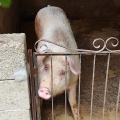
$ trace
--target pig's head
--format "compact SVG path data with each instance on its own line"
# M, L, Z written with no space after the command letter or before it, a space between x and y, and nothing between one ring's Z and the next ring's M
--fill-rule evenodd
M52 66L51 63L51 56L39 56L37 57L38 69L38 74L39 86L38 93L39 97L44 98L42 99L47 99L51 98L52 95L55 96L63 92L69 85L72 81L74 76L78 74L79 70L78 72L77 67L75 64L76 64L72 57L68 55L66 60L65 56L52 56ZM67 72L66 70L67 67Z

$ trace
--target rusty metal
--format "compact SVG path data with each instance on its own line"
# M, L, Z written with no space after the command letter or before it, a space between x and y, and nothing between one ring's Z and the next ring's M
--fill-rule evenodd
M96 58L96 54L94 54L93 69L92 82L92 86L91 99L91 103L90 116L90 120L92 120L92 115L93 103L93 97L94 93L93 95L94 88L94 84L95 72L95 68Z
M116 108L115 119L116 120L118 120L117 115L118 117L118 109L119 105L120 93L120 78L118 78L119 80L119 85L117 98Z
M110 62L110 58L111 54L118 55L116 54L120 54L120 50L110 50L107 46L108 42L112 44L110 45L113 47L117 47L119 43L118 39L114 37L109 37L105 42L104 40L100 38L96 38L93 42L93 47L98 50L90 50L78 49L68 48L55 43L47 40L39 40L36 42L34 47L35 47L36 52L33 53L33 56L32 54L32 50L29 50L28 53L28 59L30 66L31 75L30 78L30 82L31 98L31 102L32 116L33 120L41 120L40 109L40 104L37 92L38 88L37 71L37 64L36 60L37 56L50 55L51 57L51 90L53 91L53 69L52 64L54 64L52 60L52 57L58 55L65 56L65 60L67 61L67 55L79 55L80 61L80 68L79 79L78 84L79 82L78 89L78 116L80 119L80 112L79 114L80 108L80 93L81 75L81 61L82 55L94 55L93 68L92 82L91 93L91 97L90 114L90 120L92 120L93 113L92 112L93 106L94 88L95 70L96 56L99 55L106 55L108 56L106 72L105 87L104 94L103 107L102 116L102 120L104 120L105 107L106 99L107 90L108 76L109 66ZM47 42L54 44L60 47L66 48L70 51L66 53L56 52L48 52L50 51L43 53L39 53L36 46L42 41ZM115 120L117 120L118 107L119 103L120 91L120 78L119 80L119 88L117 98L116 107ZM67 110L67 104L66 87L65 89L65 118L66 120ZM52 93L52 120L54 120L54 105L53 92ZM99 46L94 45L99 41L103 42L103 46L97 45ZM48 49L46 44L41 44L47 47L45 48ZM67 66L66 64L65 70L67 71ZM110 42L112 41L110 40L115 40L113 41L117 43ZM67 81L67 77L66 75L66 79Z
M67 114L67 73L65 76L65 119L68 117L66 116ZM65 71L67 71L67 55L65 55L65 60L66 64L65 65Z
M35 95L35 90L34 79L34 75L35 71L33 67L33 55L32 50L28 50L28 62L30 66L30 91L31 95L30 93L31 101L31 109L32 119L35 120L36 120L36 108Z
M107 46L108 42L109 44L110 42L112 47L117 47L119 43L119 40L115 37L109 37L106 41L101 38L97 38L93 40L93 47L96 49L101 49L99 50L92 50L80 49L68 48L57 43L50 41L52 40L41 39L36 42L34 46L34 48L36 52L41 54L38 50L36 46L39 45L37 44L43 41L47 43L50 43L58 46L69 50L70 52L66 53L62 53L60 52L61 53L57 52L49 52L49 51L44 54L51 54L49 53L54 54L72 54L70 53L74 54L78 53L81 54L79 53L84 54L89 54L93 53L91 54L95 53L93 54L98 53L119 53L120 55L120 50L110 50ZM101 41L103 44L103 46L97 45L98 46L94 45L98 42ZM48 48L46 44L45 44L42 44L44 47L45 45L47 50ZM115 40L113 41L117 43L113 43L112 39L113 40ZM41 45L40 47L42 47Z
M33 63L35 71L34 76L35 92L36 100L36 113L37 119L35 120L41 120L41 113L40 112L41 110L40 105L41 107L40 103L40 99L38 95L38 84L39 86L38 82L38 78L36 77L38 77L38 73L37 62L37 57L33 52L33 61L34 59Z
M105 108L106 96L107 90L108 78L109 65L110 61L110 53L108 54L107 67L106 75L105 86L105 90L104 95L103 106L102 119L103 120L104 120L104 116Z
M53 67L52 55L51 53L51 87L52 99L52 104L51 102L52 106L52 120L54 120L54 107L53 94L53 69L52 65Z
M37 73L37 67L36 69L34 62L35 64L35 58L36 58L34 54L33 56L33 53L31 49L29 49L28 52L28 62L30 66L30 81L29 79L30 85L30 92L31 106L31 110L32 120L40 120L40 116L41 118L40 113L39 107L40 108L39 102L36 91L37 87L36 84L37 86L37 79L36 81ZM33 58L34 55L34 60Z
M81 79L81 61L82 55L81 54L79 55L80 61L80 66L79 70L80 70L79 74L78 85L78 118L80 118L80 91Z

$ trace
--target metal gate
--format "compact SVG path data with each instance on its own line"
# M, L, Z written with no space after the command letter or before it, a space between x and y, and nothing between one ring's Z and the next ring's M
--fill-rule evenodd
M105 114L106 101L107 97L108 81L109 68L110 64L111 57L112 55L119 56L120 56L120 50L112 50L107 47L108 43L112 44L111 45L111 47L115 48L119 46L119 41L118 39L114 37L111 37L106 40L107 41L102 40L104 39L98 38L93 41L93 47L96 49L100 49L98 50L89 50L77 49L73 51L75 52L65 53L50 53L40 54L36 51L37 52L33 52L30 48L30 50L28 50L28 61L30 65L30 82L31 100L31 104L32 120L41 120L40 107L40 99L38 96L37 90L38 90L37 72L37 59L36 61L37 56L42 55L48 55L53 56L58 55L56 56L61 55L65 56L68 55L79 55L80 61L80 70L78 84L78 108L80 112L80 98L81 90L80 86L81 82L81 76L82 72L81 69L82 63L81 65L82 56L84 55L88 56L92 55L93 57L93 63L91 71L92 71L91 90L90 107L90 112L89 110L90 118L88 119L92 120L93 112L93 107L94 89L95 78L96 64L96 57L99 56L107 56L106 69L105 79L104 94L102 106L102 112L101 119L104 120ZM120 86L120 76L117 77L117 78L119 82L118 83L117 96L115 106L116 106L115 111L115 115L114 119L116 120L120 119L118 117L119 108ZM53 108L54 101L52 96L52 110L51 108L52 114L52 120L54 120L54 106ZM66 118L66 92L65 90L65 120ZM98 46L94 45L99 41L101 41L103 44L103 46L97 45ZM36 46L39 41L35 43L35 48L36 50ZM52 44L56 44L56 45L58 44L54 43ZM47 39L46 42L48 42ZM52 60L52 57L51 58Z

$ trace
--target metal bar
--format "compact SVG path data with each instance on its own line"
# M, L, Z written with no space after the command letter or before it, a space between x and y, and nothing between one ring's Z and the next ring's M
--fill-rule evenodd
M51 88L52 100L52 120L54 120L54 106L53 93L53 64L52 57L53 57L51 53Z
M31 96L30 94L31 100L31 108L32 120L36 120L36 107L35 98L35 94L34 89L35 91L34 80L34 73L33 62L33 58L32 51L30 48L28 51L28 61L30 65L30 92Z
M93 54L103 52L105 50L106 50L110 53L115 53L120 52L120 50L110 50L107 46L108 43L111 42L111 45L113 48L118 46L119 44L119 40L115 37L109 37L109 38L105 40L101 38L98 38L94 39L92 43L94 48L98 50L91 50L81 49L69 48L63 45L57 44L59 43L54 42L51 40L44 39L40 39L37 41L36 42L34 46L34 48L39 54L39 52L36 47L37 44L42 41L53 44L60 47L67 49L72 52L79 52L79 53L83 52L87 53L85 52L90 53L95 53ZM96 46L95 43L99 42L97 41L101 41L103 44L103 46L100 45L100 44ZM42 45L46 46L46 49L48 49L48 46L45 44ZM115 43L114 44L112 40L114 40ZM99 51L98 49L99 47Z
M117 120L118 114L119 101L120 97L120 77L119 79L119 86L117 99L116 107L115 120Z
M105 51L104 52L98 53L89 53L85 52L86 55L89 54L93 55L94 54L93 68L93 72L92 85L91 101L90 117L90 120L92 120L92 116L93 98L94 92L93 94L94 88L94 84L95 68L96 54L98 55L103 54L108 55L107 66L106 76L105 87L104 96L103 107L102 116L102 120L104 120L105 105L106 99L107 88L108 76L109 67L110 59L111 52ZM51 53L39 54L35 52L35 55L39 55L37 56L42 55L40 56L45 55L51 55L51 87L52 85L51 90L52 92L54 88L53 87L53 65L52 67L53 63L52 58L54 55L66 55L64 56L71 55L80 55L80 71L81 71L81 55L85 53L81 52L83 53ZM81 72L80 72L79 77L79 92L78 96L79 94L78 99L78 113L79 115L80 107L80 88L81 76ZM117 119L117 115L119 102L120 86L120 80L119 83L119 87L117 100L116 107L116 114L115 119ZM66 100L67 102L66 98L67 100L66 93L66 87L65 90L65 120L66 118L67 109L67 104ZM53 103L54 105L53 96L53 91L52 93L52 120L54 120L54 112ZM35 73L35 69L31 67L29 67L33 69L31 70L34 74ZM35 109L34 107L35 107L33 104L34 102L32 103L33 107L32 105L32 108ZM66 75L65 81L66 83L67 77ZM65 68L67 71L67 66ZM67 57L65 57L66 59L67 61ZM31 94L32 96L34 95L32 94ZM119 54L120 54L120 53L116 53ZM32 119L35 120L37 119ZM115 52L114 54L116 54ZM33 113L34 115L34 112Z
M34 53L42 56L47 55L52 55L50 54L55 55L77 55L81 54L88 55L95 55L93 54L102 55L108 55L110 53L115 55L119 55L120 54L119 50L118 52L114 52L104 51L99 53L85 52L52 52L48 53L50 52L47 53L47 52L43 54L42 53L40 54L36 52Z
M65 55L65 63L66 61L65 70L65 74L66 72L65 77L65 120L67 117L66 118L67 112L67 55Z
M108 54L107 67L106 75L105 88L104 97L103 106L102 119L103 120L104 120L104 116L105 108L106 97L107 89L108 77L109 66L110 60L110 53Z
M93 95L94 87L94 83L95 71L95 64L96 58L96 54L94 54L93 69L92 82L92 86L91 99L91 105L90 116L90 120L92 120L92 115L93 103L93 97L94 93Z
M34 60L33 58L34 62L33 65L34 63L34 68L36 71L35 70L36 74L34 75L35 83L35 87L36 101L36 112L37 120L41 120L41 114L40 110L41 112L40 107L40 99L38 95L38 85L39 87L38 80L38 75L37 62L37 57L33 52L33 56Z
M34 75L34 83L35 89L34 90L35 94L35 98L36 108L36 120L38 120L38 116L37 112L38 104L37 106L38 100L38 98L37 89L38 91L37 86L37 78L36 80L37 75L35 73ZM33 56L33 66L36 73L37 73L37 70L35 66L36 66L36 57L34 53Z
M81 78L81 57L82 55L81 54L79 55L80 59L80 68L79 79L78 83L79 81L78 92L78 117L80 120L80 90Z

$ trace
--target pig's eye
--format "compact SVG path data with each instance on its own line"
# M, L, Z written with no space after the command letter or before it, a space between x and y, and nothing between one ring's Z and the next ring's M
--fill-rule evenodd
M60 74L61 76L65 75L65 71L61 70Z
M48 65L45 65L44 67L44 71L45 69L47 72L48 68Z

